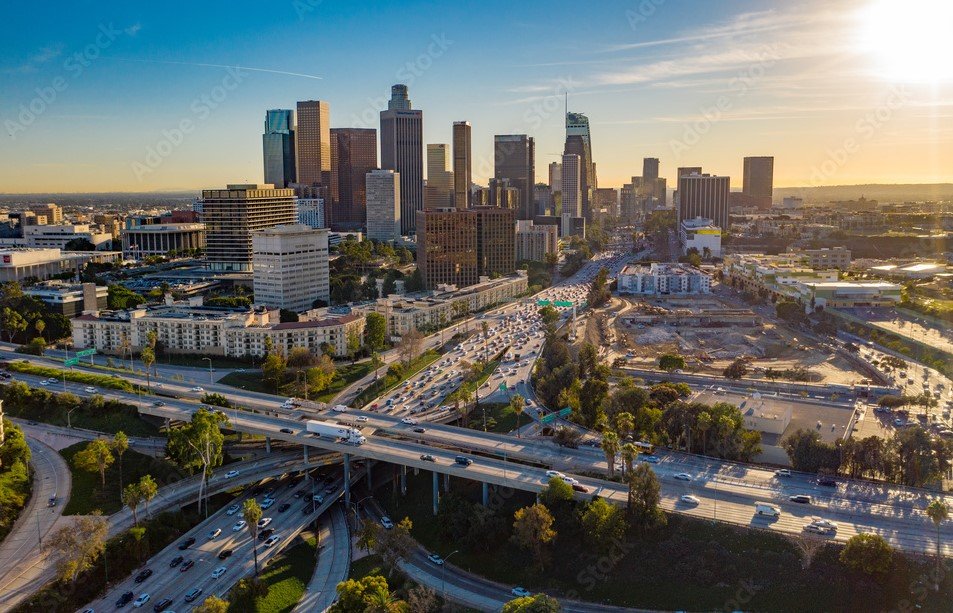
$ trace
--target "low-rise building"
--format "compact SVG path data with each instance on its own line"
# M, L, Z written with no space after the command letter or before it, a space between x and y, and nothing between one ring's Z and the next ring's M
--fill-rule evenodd
M84 239L88 241L98 250L110 250L113 237L111 232L101 232L88 224L27 225L23 229L24 246L36 248L56 248L64 250L70 242L79 239Z
M711 293L711 279L708 274L697 268L684 264L675 264L653 263L649 266L639 265L627 265L618 276L617 288L618 294L649 295L688 294L698 294Z
M126 218L121 234L123 257L129 259L140 259L146 256L164 256L171 252L193 252L205 248L205 224L196 222L176 222L170 213L166 216L131 216Z
M23 288L24 294L37 298L46 304L52 311L71 318L79 315L86 311L96 311L107 308L108 288L104 286L98 286L92 283L75 284L62 281L48 281Z
M679 229L679 237L683 254L687 254L692 248L699 254L706 257L721 257L721 244L722 230L709 219L700 218L682 220Z
M815 269L834 269L845 270L849 268L851 263L851 251L844 247L835 247L831 248L791 250L793 254L802 258L805 264L809 267Z
M118 252L83 251L77 252L64 252L57 248L15 248L13 249L0 249L0 282L21 281L30 279L43 280L66 273L77 273L89 262L103 263L110 262L118 262L122 255Z

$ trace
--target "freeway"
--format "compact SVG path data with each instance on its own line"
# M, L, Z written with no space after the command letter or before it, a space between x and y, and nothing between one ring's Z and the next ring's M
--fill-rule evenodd
M334 505L327 514L321 516L319 521L318 542L318 560L311 580L302 598L294 609L295 613L304 613L325 612L337 599L336 585L348 578L351 559L351 540L346 517L341 505Z

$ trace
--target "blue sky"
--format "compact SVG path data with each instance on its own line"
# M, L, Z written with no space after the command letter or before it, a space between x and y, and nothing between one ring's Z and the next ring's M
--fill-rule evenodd
M0 46L0 192L180 189L261 180L261 129L266 108L293 108L296 99L329 100L333 126L378 126L377 115L394 82L408 83L414 107L425 110L425 142L449 142L452 121L466 119L473 123L474 179L484 182L492 168L492 136L498 133L527 133L536 137L538 178L563 149L563 94L568 90L571 109L589 114L600 185L616 187L641 170L642 156L661 157L663 176L679 166L699 165L740 182L743 155L776 155L776 185L952 181L953 157L950 70L926 58L939 54L949 64L949 34L926 43L921 29L953 17L943 1L913 0L905 4L902 40L904 66L928 66L923 75L896 68L898 36L880 34L897 29L896 13L885 12L883 0L800 2L655 0L580 2L346 2L334 0L290 0L286 2L100 2L16 3Z

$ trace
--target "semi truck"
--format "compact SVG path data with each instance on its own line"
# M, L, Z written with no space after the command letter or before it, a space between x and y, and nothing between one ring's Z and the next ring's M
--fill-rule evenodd
M331 422L326 422L315 420L308 420L306 424L307 431L317 436L328 438L335 440L341 440L346 443L360 445L366 442L366 438L361 433L358 429Z

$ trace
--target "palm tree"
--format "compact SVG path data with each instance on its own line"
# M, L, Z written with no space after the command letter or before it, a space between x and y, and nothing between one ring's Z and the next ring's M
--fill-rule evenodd
M525 400L520 394L515 394L510 401L510 406L516 414L517 419L516 424L517 436L521 439L520 430L520 419L524 410Z
M134 525L138 527L138 519L137 510L139 505L142 500L142 492L136 483L129 483L122 491L121 496L122 502L126 504L130 509L133 515L134 521Z
M621 412L616 417L616 426L619 434L624 437L633 433L634 427L634 417L631 413L625 412Z
M633 463L639 452L638 448L633 443L626 443L621 446L621 456L622 456L625 474L631 473L633 467Z
M141 351L141 361L142 361L147 379L147 386L151 392L150 368L155 362L155 357L154 350L148 347L144 347Z
M397 599L394 593L390 592L386 585L376 586L374 590L365 595L365 601L367 606L365 610L368 613L396 613L403 610L404 606L403 601Z
M253 541L253 545L255 568L255 575L258 576L259 572L259 566L257 553L258 529L258 523L262 516L262 510L256 500L252 498L245 501L243 507L243 518L246 523L246 527Z
M370 363L371 367L374 371L375 375L375 382L379 377L379 371L380 367L384 365L384 363L380 356L379 352L374 352L371 356Z
M601 446L605 454L607 464L610 478L614 476L616 456L619 450L619 438L617 434L611 430L607 430L603 434Z
M701 433L703 438L703 455L707 453L707 432L713 425L711 416L707 411L703 411L697 416L696 427Z
M937 558L938 572L941 558L940 529L941 523L949 518L949 509L946 503L941 498L934 498L926 508L926 513L936 526L937 532Z

